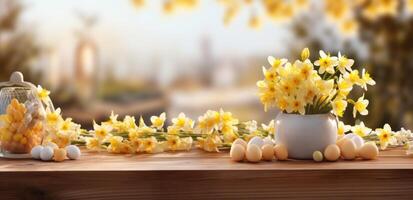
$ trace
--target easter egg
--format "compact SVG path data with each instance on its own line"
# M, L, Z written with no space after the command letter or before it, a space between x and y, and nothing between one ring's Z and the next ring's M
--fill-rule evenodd
M70 145L66 147L67 157L70 159L76 160L74 159L79 159L81 155L81 151L80 151L79 147L78 147L75 145Z
M271 138L269 137L267 137L265 138L264 138L263 142L264 140L264 145L267 144L271 145L272 147L274 144Z
M274 152L273 147L271 144L264 144L261 149L262 153L262 159L268 161L269 161L273 160L274 156Z
M259 162L261 160L262 156L262 152L260 148L257 145L253 144L249 144L247 148L246 155L247 160L250 162Z
M278 159L276 160L281 160L281 161L289 159L288 158L288 151L286 146L282 144L278 144L274 147L274 151L275 157Z
M238 162L238 161L242 161L244 159L245 155L245 148L240 144L233 144L231 147L230 154L231 160Z
M63 148L58 148L60 149L55 149L54 152L53 160L59 162L64 161L66 158L66 154L67 154L65 149Z
M355 145L356 145L356 149L358 149L362 147L364 143L364 142L363 138L358 135L356 135L351 138Z
M238 138L233 142L233 146L235 144L239 144L243 146L245 150L247 148L247 144L243 139L239 138Z
M343 137L343 138L337 141L336 144L340 149L342 148L342 144L346 141L350 140L350 139Z
M261 138L257 136L255 136L248 142L248 146L253 145L251 144L255 145L260 148L264 145L264 140Z
M341 148L341 155L342 155L344 159L349 160L355 159L355 158L357 154L356 146L353 141L354 140L346 140L348 141L344 141Z
M373 143L366 143L360 148L358 152L361 158L368 160L374 159L378 156L379 152L377 145Z
M314 151L313 154L313 160L317 162L319 162L323 161L323 154L319 151Z
M351 139L357 135L353 133L348 133L350 134L346 134L343 138Z
M340 155L340 147L339 149L338 145L334 144L331 144L327 146L324 151L324 158L325 156L326 160L331 161L337 161L339 159Z
M40 155L40 159L44 161L50 161L52 158L54 154L54 150L51 147L48 146L44 147L41 151Z
M39 145L31 149L31 154L32 158L36 159L40 159L40 154L43 148L43 146Z

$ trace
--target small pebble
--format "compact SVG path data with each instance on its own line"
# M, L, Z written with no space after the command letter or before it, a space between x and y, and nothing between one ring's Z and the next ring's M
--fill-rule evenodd
M313 154L313 160L317 162L319 162L323 161L323 154L319 151L314 151Z

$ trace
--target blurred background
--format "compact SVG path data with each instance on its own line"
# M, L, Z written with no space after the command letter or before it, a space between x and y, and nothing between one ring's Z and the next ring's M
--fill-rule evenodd
M64 116L72 118L85 127L90 127L93 119L100 121L106 119L112 110L122 116L127 114L148 117L165 111L170 117L182 112L195 119L208 109L224 109L232 112L241 120L255 120L266 123L276 116L277 110L264 111L257 96L256 81L262 78L261 66L267 65L267 55L297 59L302 48L310 47L312 61L318 58L318 50L322 49L333 54L340 52L356 60L355 68L366 68L377 82L377 86L369 88L367 97L370 101L369 116L361 119L374 128L389 122L395 130L401 127L413 128L413 46L413 0L149 0L74 0L70 1L56 0L0 0L0 81L7 81L11 73L16 70L22 71L28 80L51 90L54 104L62 108ZM344 121L349 124L356 123L350 117L351 111L345 115Z

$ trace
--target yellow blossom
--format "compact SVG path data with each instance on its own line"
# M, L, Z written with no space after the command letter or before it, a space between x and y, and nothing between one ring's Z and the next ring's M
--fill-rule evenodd
M47 90L43 88L39 85L37 87L37 97L44 102L48 101L49 99L50 91Z
M360 85L361 83L361 78L359 76L359 71L355 70L354 70L349 73L345 73L344 75L344 79L350 82L354 85L355 84Z
M364 99L364 95L360 97L357 101L357 102L354 103L353 112L353 117L356 117L357 112L358 112L362 115L367 115L368 113L367 107L369 103L370 102L366 99Z
M63 120L61 116L61 110L62 109L58 108L56 110L52 112L48 112L46 115L46 120L49 125L54 125L62 121Z
M152 153L156 147L157 145L157 140L156 138L152 136L153 137L145 138L143 142L144 151L148 153Z
M173 151L177 150L180 144L180 142L181 142L179 137L175 135L169 135L165 138L167 139L168 149L172 150Z
M352 127L351 128L352 133L353 133L360 136L361 137L367 136L369 133L370 135L371 129L365 126L364 123L365 122L359 122L361 123Z
M301 60L304 61L308 59L310 55L310 52L308 48L304 48L301 52Z
M187 131L192 129L194 125L194 123L192 119L185 117L187 116L183 113L180 113L177 118L173 118L172 121L173 125L181 130Z
M351 71L351 67L353 66L354 62L354 60L353 59L349 59L347 58L339 52L338 55L338 62L337 69L342 73L340 74L344 74L348 72L345 70Z
M326 54L324 51L320 50L320 56L319 60L315 61L314 65L319 66L319 72L320 74L324 74L326 72L331 74L335 74L334 67L338 65L338 62L337 57L333 56L332 58L331 56Z
M273 68L277 68L282 66L287 63L288 60L286 59L277 59L272 56L269 56L267 59L269 63Z
M150 118L152 125L152 127L157 128L159 130L163 128L165 120L166 120L166 115L164 111L163 113L161 113L159 117L157 116L153 116Z
M111 128L109 126L103 125L98 125L95 121L93 125L94 129L94 133L97 138L102 141L103 140L110 136L110 134Z
M346 132L350 131L351 127L350 125L346 125L341 121L339 121L338 124L338 129L337 134L341 136L345 134Z
M361 87L366 90L367 90L367 85L375 85L376 83L370 76L370 74L363 68L362 72L362 76L360 81L361 83Z
M271 120L268 125L264 124L261 124L263 130L269 132L271 134L275 134L275 121L273 120Z
M386 149L387 145L388 145L389 141L393 134L392 130L389 124L385 124L383 128L379 128L375 130L375 131L379 138L380 144L382 150Z
M85 138L86 144L86 148L90 150L94 150L97 151L101 149L101 142L98 138L94 137L87 137Z
M335 99L332 103L333 112L339 117L342 117L347 106L347 101L346 101L342 99Z

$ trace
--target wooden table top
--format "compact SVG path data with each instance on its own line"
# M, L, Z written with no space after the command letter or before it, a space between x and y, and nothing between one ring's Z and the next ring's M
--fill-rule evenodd
M7 172L69 171L159 171L172 170L176 171L189 170L281 170L363 170L368 169L372 170L401 169L413 169L413 157L406 156L404 149L397 149L381 151L378 159L369 161L361 160L348 161L342 160L335 162L324 162L316 163L310 160L304 161L300 160L278 161L253 163L243 162L239 163L231 161L228 152L209 153L194 149L188 152L170 152L155 154L141 154L133 155L111 154L104 152L88 152L83 149L81 159L77 160L67 160L63 162L46 162L28 159L22 160L0 159L0 173Z
M295 160L252 163L238 163L230 161L228 152L208 153L197 150L187 152L129 155L116 155L102 152L98 153L83 151L83 155L80 160L68 160L60 163L31 160L16 160L0 159L0 199L61 199L66 200L81 199L200 199L344 199L410 199L413 195L413 158L407 157L403 149L394 149L380 152L380 156L377 160L365 161L359 160L316 163L312 161L299 161Z

